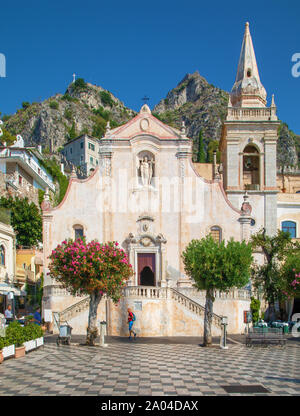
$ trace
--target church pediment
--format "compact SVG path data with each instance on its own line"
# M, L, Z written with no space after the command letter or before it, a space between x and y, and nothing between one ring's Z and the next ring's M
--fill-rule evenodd
M145 104L141 109L138 115L131 120L127 123L106 133L105 139L132 139L139 136L152 136L163 140L167 139L171 140L184 139L188 139L182 133L182 132L176 129L166 125L159 120L151 114L150 108Z

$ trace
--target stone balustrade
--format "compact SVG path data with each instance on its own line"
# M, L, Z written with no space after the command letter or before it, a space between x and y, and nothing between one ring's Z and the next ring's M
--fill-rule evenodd
M244 118L250 119L254 118L252 119L270 120L273 115L274 117L274 109L272 112L272 108L264 108L266 107L258 108L239 108L229 107L228 110L227 120L233 120L246 119Z

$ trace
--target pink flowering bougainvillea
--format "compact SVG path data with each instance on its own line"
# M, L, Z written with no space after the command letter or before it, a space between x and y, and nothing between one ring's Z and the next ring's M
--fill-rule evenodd
M132 273L132 267L129 263L127 255L117 242L100 243L95 240L88 243L84 240L80 238L74 241L72 240L64 241L55 248L49 257L51 261L49 265L50 274L57 280L72 294L85 294L90 295L90 300L89 321L87 331L87 344L94 345L94 341L97 335L96 323L97 317L97 307L104 293L116 303L120 298L122 290Z
M283 277L285 282L285 286L282 292L285 297L289 299L294 298L300 296L300 256L296 255L291 255L286 261L283 267Z

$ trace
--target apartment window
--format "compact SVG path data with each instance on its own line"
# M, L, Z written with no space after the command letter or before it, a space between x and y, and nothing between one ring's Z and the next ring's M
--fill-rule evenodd
M94 164L93 163L93 157L90 157L90 163Z
M70 148L70 152L72 155L72 148Z
M292 221L283 221L282 224L282 231L289 232L291 238L296 238L296 223Z
M98 160L96 158L96 163L98 166Z
M84 143L85 142L81 142L80 144L80 148L83 149Z
M18 179L20 179L18 181L19 185L22 185L22 177L20 174Z
M5 265L5 249L3 245L1 245L0 248L0 265L6 266Z
M80 157L80 161L82 164L83 160L83 155L81 155Z
M93 151L95 151L95 145L91 143L89 143L88 146L88 148L92 150Z

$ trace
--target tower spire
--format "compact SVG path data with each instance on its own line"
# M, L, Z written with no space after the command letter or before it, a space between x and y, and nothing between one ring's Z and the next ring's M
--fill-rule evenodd
M231 102L234 107L266 107L266 91L260 80L256 59L248 22L245 23L245 31L240 55L236 78L231 93Z

